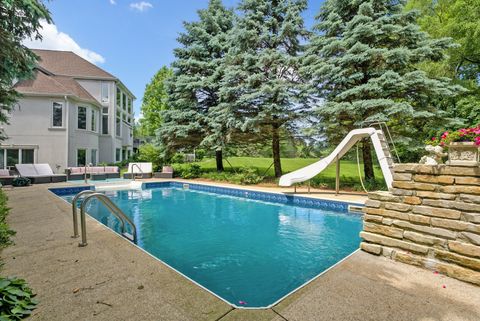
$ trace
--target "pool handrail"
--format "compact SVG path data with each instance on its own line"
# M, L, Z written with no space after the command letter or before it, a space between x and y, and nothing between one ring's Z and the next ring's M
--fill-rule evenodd
M77 202L79 198L87 194L92 194L97 193L96 191L92 190L85 190L75 195L75 196L72 201L72 207L73 225L74 233L72 237L73 238L77 238L80 236L78 230L78 225L77 206Z
M132 220L116 205L108 198L105 194L96 192L97 193L92 193L84 198L81 204L80 209L81 230L81 234L82 238L79 244L80 247L84 247L88 245L87 241L86 232L86 213L85 209L88 204L92 199L96 198L101 202L109 209L111 213L119 219L121 223L121 235L126 238L132 241L136 244L137 242L137 238L136 227ZM132 235L130 235L126 232L125 223L126 221L132 228Z

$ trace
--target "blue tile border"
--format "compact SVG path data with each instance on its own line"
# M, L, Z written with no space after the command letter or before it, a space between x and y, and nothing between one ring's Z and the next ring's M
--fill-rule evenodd
M364 206L361 204L330 200L326 200L300 196L257 191L214 186L191 183L176 182L170 181L172 182L162 182L144 183L142 188L147 189L167 187L183 188L184 183L189 185L189 189L239 197L250 199L268 201L278 203L295 205L308 208L315 208L347 212L350 205L359 206Z
M62 196L67 195L76 194L82 191L87 190L93 190L94 188L94 186L78 186L74 187L70 187L54 188L49 188L49 190L58 196Z
M258 191L215 186L171 181L165 182L155 182L143 183L142 188L144 189L163 188L171 187L176 188L183 188L184 184L188 184L190 190L194 190L239 197L255 200L259 200L277 203L294 205L306 208L314 208L347 212L350 205L359 206L363 206L362 204L338 201L313 198L308 197L275 193ZM50 191L59 196L76 194L84 190L90 190L94 189L94 186L76 186L74 187L50 188Z

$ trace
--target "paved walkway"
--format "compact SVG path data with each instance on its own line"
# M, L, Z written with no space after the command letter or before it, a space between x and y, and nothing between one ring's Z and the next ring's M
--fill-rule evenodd
M72 240L71 206L47 190L47 185L7 190L12 210L8 221L17 232L15 239L16 245L5 249L2 254L5 264L3 274L19 276L26 279L38 294L40 305L29 320L116 320L153 320L192 321L210 320L233 321L253 321L257 320L280 321L364 320L433 321L480 320L480 288L421 269L358 252L296 293L290 296L272 309L264 310L237 310L192 283L92 219L87 222L89 245L83 249L77 246L78 240Z

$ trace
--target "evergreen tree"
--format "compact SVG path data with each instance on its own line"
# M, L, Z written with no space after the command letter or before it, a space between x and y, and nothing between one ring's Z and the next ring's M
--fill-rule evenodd
M297 121L302 118L305 111L304 105L298 103L298 76L297 69L299 62L299 54L302 50L301 39L306 36L306 32L301 14L306 8L306 0L243 0L238 8L242 12L230 37L231 49L226 59L225 75L221 92L221 96L224 101L223 108L224 121L230 130L241 130L252 138L260 139L268 135L271 142L275 173L276 177L282 176L280 157L280 132L291 132Z
M38 57L21 43L26 38L42 39L39 30L41 27L41 18L51 23L50 13L42 2L37 0L12 0L6 1L2 0L0 3L0 123L4 123L8 122L8 113L17 99L18 95L13 88L14 81L33 77L33 71Z
M168 78L172 76L173 72L170 68L163 66L154 76L149 84L147 84L143 98L143 102L141 107L141 111L143 116L140 120L140 125L141 127L140 132L146 136L154 136L157 129L161 127L162 121L161 112L168 109L168 96L165 83Z
M169 151L182 147L196 147L202 144L206 147L216 149L217 170L223 171L222 153L223 141L219 139L212 139L223 137L219 132L223 127L216 122L216 118L212 116L210 111L220 103L219 94L220 84L223 74L223 61L227 48L227 33L233 26L234 11L225 8L220 0L210 0L207 9L198 11L199 21L184 23L186 31L179 36L178 41L183 46L174 50L176 60L173 64L174 72L167 84L170 108L162 113L163 124L158 133L160 141L165 149Z
M316 34L312 39L306 54L302 71L311 81L311 94L325 98L325 102L317 109L323 128L331 142L335 143L349 131L365 125L370 122L386 122L393 128L398 137L416 137L417 144L423 141L419 134L424 126L435 121L447 121L441 118L445 116L437 106L438 102L447 97L457 94L462 89L449 83L449 79L444 78L432 79L424 72L418 69L419 64L428 61L439 61L444 59L444 51L451 46L451 41L445 38L432 40L426 33L421 31L416 23L417 12L403 12L403 1L381 0L326 0L318 17L318 23L315 27ZM373 179L374 175L370 143L366 141L363 145L364 171L366 179Z

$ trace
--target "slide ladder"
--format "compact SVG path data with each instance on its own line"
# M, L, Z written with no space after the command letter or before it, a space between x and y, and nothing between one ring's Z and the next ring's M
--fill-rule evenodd
M347 134L347 135L335 149L331 154L315 163L282 176L279 182L279 186L292 186L293 184L307 181L314 177L320 173L333 163L335 163L351 149L356 143L365 138L370 138L372 142L377 157L384 177L388 188L392 188L393 176L393 167L394 163L388 143L382 130L378 130L372 127L368 128L365 128L353 130Z

